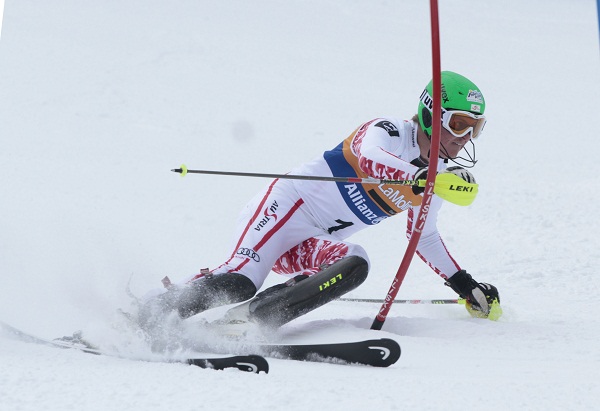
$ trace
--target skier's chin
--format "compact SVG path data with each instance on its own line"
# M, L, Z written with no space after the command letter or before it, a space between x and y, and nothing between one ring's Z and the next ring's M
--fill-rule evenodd
M454 153L455 152L451 152L443 153L445 152L440 152L440 158L444 159L448 159L451 160L457 158L460 150L459 150Z

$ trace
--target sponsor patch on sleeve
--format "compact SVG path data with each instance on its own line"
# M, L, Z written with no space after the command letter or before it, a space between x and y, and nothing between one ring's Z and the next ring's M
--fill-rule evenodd
M399 132L397 128L392 122L385 120L384 120L375 124L376 127L379 127L383 129L392 137L399 137Z

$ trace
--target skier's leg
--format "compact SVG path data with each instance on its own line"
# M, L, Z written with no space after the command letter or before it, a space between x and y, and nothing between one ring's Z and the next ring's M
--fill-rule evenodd
M236 318L236 313L244 315L247 313L247 319L260 325L276 328L333 300L356 288L366 279L368 272L368 264L364 258L356 256L349 256L340 260L316 274L309 276L301 275L285 283L271 287L260 293L252 300L232 309L228 315L229 319L246 319L242 318Z
M143 328L148 329L160 324L171 312L177 312L181 318L186 318L213 307L244 301L254 296L257 290L251 280L241 274L228 273L221 275L204 277L197 281L181 286L171 286L166 292L148 300L140 309L138 316L138 322Z
M326 267L345 257L354 255L361 257L369 263L367 254L363 247L355 244L339 240L327 234L323 234L310 238L293 247L279 257L271 270L279 274L292 277L299 275L312 275L317 273Z
M253 299L230 310L227 315L227 319L233 321L250 321L258 323L263 326L278 327L339 297L359 286L367 277L369 266L368 261L363 256L346 254L349 249L353 249L359 254L365 253L362 247L337 241L328 243L325 247L312 248L313 252L311 257L298 253L303 246L295 247L289 251L296 257L290 260L291 255L283 256L285 264L280 265L277 272L281 272L287 274L298 273L294 278L282 284L275 285L261 292ZM304 246L314 245L320 241L316 239L309 239ZM313 273L315 269L314 264L323 268L319 272ZM302 262L306 263L310 262L310 266L303 266ZM282 270L282 266L286 266L288 270ZM286 264L293 260L293 264Z
M249 203L239 217L230 258L207 275L202 273L149 300L140 310L140 323L160 322L170 312L177 311L181 317L186 318L213 307L243 301L252 297L261 286L276 260L287 250L306 239L322 233L322 229L316 226L307 212L302 209L303 202L289 181L276 180Z
M287 180L276 180L264 191L252 200L239 217L229 259L211 271L215 275L225 273L239 273L249 278L259 290L266 278L281 255L285 253L293 247L312 237L318 236L323 233L323 229L317 225L305 208L304 202L297 193L291 181Z

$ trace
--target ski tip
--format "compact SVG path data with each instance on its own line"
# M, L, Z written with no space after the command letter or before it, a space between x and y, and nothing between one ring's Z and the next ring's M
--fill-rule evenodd
M257 365L256 366L256 370L255 371L252 369L248 369L249 372L253 371L257 374L264 371L265 375L269 373L269 364L265 357L263 357L259 355L249 355L249 356L252 360L253 364Z
M389 338L383 338L375 340L368 341L368 348L379 354L374 357L373 361L370 365L378 367L388 367L398 361L401 355L401 348L398 342Z

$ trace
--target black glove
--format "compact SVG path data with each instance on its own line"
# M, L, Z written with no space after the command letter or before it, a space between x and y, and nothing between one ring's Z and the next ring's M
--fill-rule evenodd
M483 318L489 318L493 320L497 320L501 316L502 312L500 306L500 299L498 291L496 287L487 283L479 283L474 280L471 275L464 270L460 270L448 279L445 284L453 289L460 297L465 299L468 312L474 317Z
M422 167L417 170L417 171L414 176L413 180L427 179L428 168L426 167ZM412 189L412 190L415 195L418 195L424 192L425 188L426 187L422 187L414 185L413 184Z

